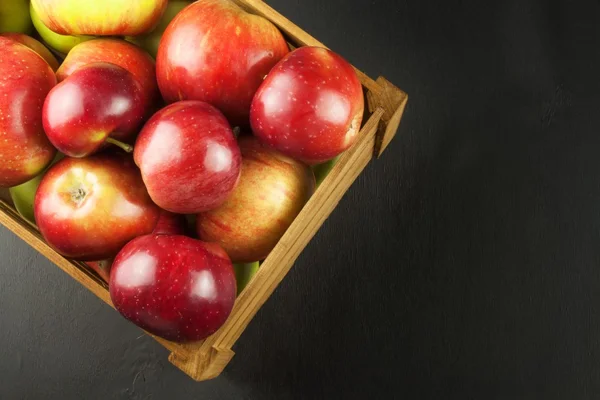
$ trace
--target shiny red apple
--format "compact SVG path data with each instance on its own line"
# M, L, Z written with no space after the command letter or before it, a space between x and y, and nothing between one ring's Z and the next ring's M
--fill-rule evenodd
M35 220L44 239L61 254L70 258L86 261L107 259L115 256L126 243L135 237L151 233L156 226L161 211L151 200L143 184L139 171L129 156L123 153L115 154L106 152L82 159L65 158L50 168L42 180L36 194L34 205Z
M158 234L181 235L185 234L186 220L185 216L168 212L169 211L162 210L155 226L151 234ZM112 265L114 261L113 259L104 259L106 260L94 261L89 261L85 263L91 268L107 283L110 281L110 273Z
M236 296L236 282L232 264L226 253L217 245L204 242L180 235L153 235L141 236L133 240L120 251L113 264L109 284L111 299L116 309L127 319L151 333L169 340L179 342L190 342L204 339L220 328L231 312Z
M73 157L84 157L97 151L107 143L120 144L114 140L126 140L135 135L142 122L145 111L141 93L140 85L131 73L119 66L107 63L92 63L80 68L50 91L45 101L43 111L43 123L45 132L54 146L64 154Z
M151 56L147 52L133 44L123 40L108 38L102 38L86 41L77 45L70 51L57 72L57 78L60 83L80 68L91 63L104 62L115 64L131 72L141 85L146 104L145 107L149 107L159 96L158 88L156 80L155 63Z
M144 182L153 201L162 208L175 213L190 214L209 210L223 203L235 187L239 179L241 160L240 151L230 126L221 112L207 103L196 101L181 101L168 106L156 113L146 124L140 133L136 142L134 152L134 159L141 171Z
M364 102L361 84L352 66L340 56L324 48L310 47L302 47L292 52L277 64L265 79L253 99L250 120L254 134L267 144L292 157L311 164L324 162L335 157L351 146L356 140L360 128L364 110Z
M192 4L179 13L168 26L160 42L157 58L157 76L160 89L165 101L170 102L181 100L199 100L208 102L221 110L233 125L247 125L251 99L265 76L271 69L289 50L284 38L275 26L265 18L247 13L230 0L203 0Z
M246 136L239 139L242 156L242 172L239 184L230 197L218 208L197 215L197 231L201 240L217 243L222 246L234 263L264 260L291 224L315 189L315 179L311 168L266 146L253 137Z
M32 179L44 170L50 163L56 154L56 150L49 141L44 132L42 122L42 107L46 96L56 83L56 79L53 71L46 61L35 52L26 46L12 39L0 37L0 177L0 187L9 187L19 185Z
M0 35L1 36L6 37L10 39L14 40L28 47L40 55L50 66L55 72L58 68L59 64L56 58L49 49L45 47L42 43L35 39L25 34L21 33L4 33Z

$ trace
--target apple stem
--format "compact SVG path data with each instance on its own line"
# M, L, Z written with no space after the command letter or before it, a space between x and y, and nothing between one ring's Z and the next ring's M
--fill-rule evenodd
M239 136L241 132L241 128L238 126L237 126L232 129L235 139L236 137L236 140Z
M106 138L106 143L109 143L117 146L125 151L125 152L130 153L133 151L133 146L115 139L111 137Z

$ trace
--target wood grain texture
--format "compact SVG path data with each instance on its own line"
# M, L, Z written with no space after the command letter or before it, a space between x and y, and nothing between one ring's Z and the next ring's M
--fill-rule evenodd
M348 189L373 157L380 155L395 135L407 100L406 94L382 77L375 81L355 68L365 91L368 107L357 143L344 153L277 245L262 265L258 272L238 298L229 318L220 330L205 340L190 344L178 344L150 335L171 352L169 361L197 381L214 378L220 374L235 354L231 349L253 318L292 267L297 258L337 205ZM8 202L0 200L0 222L61 268L107 304L113 307L107 285L82 263L67 260L46 244L36 228L21 217ZM284 32L294 46L325 46L260 0L232 0L247 10L269 19Z

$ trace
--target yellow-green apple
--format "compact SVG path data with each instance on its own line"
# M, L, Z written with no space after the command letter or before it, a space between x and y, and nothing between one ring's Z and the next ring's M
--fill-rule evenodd
M250 282L259 269L260 263L258 261L250 263L242 263L234 264L233 266L235 274L237 286L237 294L239 295L243 290Z
M161 211L151 200L144 186L139 172L130 156L122 153L105 152L83 159L65 158L50 168L44 176L35 196L34 208L35 218L40 231L46 241L64 256L83 261L103 260L113 257L129 241L138 236L151 233L156 225Z
M115 39L102 38L84 42L74 47L69 53L60 67L57 72L57 78L59 82L65 79L80 68L91 63L100 62L108 62L119 66L131 72L142 86L145 105L143 106L149 109L151 104L159 97L155 71L155 63L151 56L142 49L133 44L123 40Z
M94 38L94 36L84 36L62 35L54 32L44 25L35 11L32 3L30 6L30 14L33 25L44 42L53 49L59 53L64 56L66 54L75 46L80 43Z
M9 188L9 193L15 207L21 216L22 216L30 222L35 224L34 212L33 208L35 196L38 187L45 172L44 171L32 179L20 185ZM65 156L61 153L57 153L51 165L57 162Z
M137 138L134 151L134 159L140 170L149 193L155 203L165 210L182 214L191 214L212 209L223 203L236 186L240 175L241 156L240 151L229 123L219 110L207 103L196 101L183 101L169 105L158 112L147 122Z
M205 101L215 106L223 112L233 125L247 125L250 106L253 96L265 76L271 69L289 50L283 36L273 24L265 18L248 13L229 0L202 0L194 3L183 10L169 24L160 42L157 58L157 79L163 97L168 103L183 100L198 100Z
M220 207L198 214L197 219L197 233L201 240L218 243L228 254L233 262L250 262L264 259L274 247L301 210L314 191L315 183L314 175L310 167L270 148L251 136L244 136L239 139L239 144L242 154L242 172L239 184L232 194Z
M185 232L185 216L172 213L162 210L157 222L151 234L170 235L183 235ZM105 259L107 260L95 261L89 261L85 263L91 268L107 283L110 281L110 273L113 261L113 259Z
M151 31L160 19L167 5L168 0L110 0L92 1L70 0L32 0L32 5L40 19L48 28L57 33L64 35L77 35L134 36Z
M0 36L2 36L14 40L28 47L34 51L44 59L50 66L55 72L58 68L59 64L56 58L42 43L35 39L25 34L19 33L5 33Z
M168 5L157 26L149 33L143 35L128 37L125 39L136 44L144 49L155 58L156 58L160 41L165 30L173 18L182 10L189 5L191 1L169 1Z
M2 0L0 3L0 33L9 32L29 33L32 28L32 22L28 12L29 4L29 0Z
M2 138L0 142L0 187L11 187L27 182L40 173L52 160L56 152L44 132L42 124L42 107L46 96L56 83L56 79L52 69L45 60L32 50L19 42L0 36L0 134Z
M236 298L236 282L231 262L226 253L218 245L204 242L181 235L157 235L153 234L135 238L125 246L116 257L111 270L109 287L111 299L116 309L128 320L153 334L172 341L181 342L190 342L204 339L219 329L229 316Z
M119 141L132 139L143 120L145 112L141 86L130 72L114 64L106 63L91 63L79 69L52 89L46 98L43 108L43 126L48 138L58 150L71 157L85 157L98 151L108 143L118 145L128 152L132 152L132 147Z
M324 48L310 47L301 47L288 55L277 64L262 83L253 100L250 121L254 134L266 143L286 154L310 164L322 163L335 157L351 146L357 139L364 111L364 102L361 84L352 66L340 56Z

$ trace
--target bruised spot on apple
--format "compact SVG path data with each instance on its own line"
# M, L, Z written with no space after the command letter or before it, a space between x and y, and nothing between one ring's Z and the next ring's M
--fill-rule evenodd
M168 102L183 100L201 100L209 103L221 110L233 125L247 125L251 101L263 78L280 59L289 52L287 44L279 30L269 21L262 17L248 13L234 3L228 0L202 0L194 3L183 10L169 24L161 39L157 56L157 79L163 98Z
M240 182L231 195L222 205L197 216L197 233L202 240L219 244L227 253L234 263L246 263L265 259L294 220L314 191L316 178L309 167L274 150L261 143L253 136L243 136L238 140L242 154L242 170Z
M106 152L82 159L66 158L51 167L42 179L36 194L34 204L35 219L40 231L47 243L54 247L63 256L83 261L98 260L114 257L127 242L138 236L148 234L156 227L161 211L151 200L143 184L141 177L130 156L123 154L112 154Z
M240 174L241 157L240 151L230 126L223 114L210 104L198 101L183 101L167 106L154 115L144 126L137 139L134 151L134 159L141 171L144 182L154 202L162 208L176 213L191 214L209 210L223 203L237 185Z
M321 163L336 157L356 142L364 111L364 98L361 84L352 66L340 56L324 48L312 47L302 47L288 54L270 72L256 93L251 105L250 122L254 134L266 143L291 157L301 160L311 165Z
M127 319L151 333L166 339L178 342L188 342L202 340L218 330L227 319L233 307L236 297L236 281L231 262L223 250L214 245L180 235L157 235L153 234L136 238L127 244L118 254L113 264L109 284L111 299L116 309Z
M131 152L130 147L115 140L115 135L121 139L131 139L143 121L145 111L143 106L141 86L130 72L119 66L108 63L91 63L80 68L50 91L45 101L43 109L43 123L45 132L53 145L63 153L71 157L85 157L99 150L107 143L115 144Z
M56 150L50 143L43 130L41 109L45 98L49 92L56 84L56 80L53 70L43 58L31 49L17 41L0 36L0 106L0 187L10 187L22 184L32 179L48 166L56 154Z

